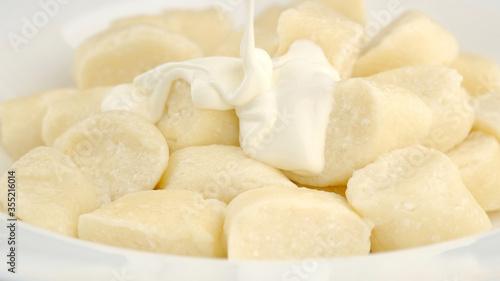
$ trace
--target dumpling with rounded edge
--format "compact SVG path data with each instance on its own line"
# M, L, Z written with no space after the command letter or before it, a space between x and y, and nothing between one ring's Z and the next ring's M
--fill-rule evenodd
M217 144L226 145L239 145L239 120L234 110L223 111L197 108L194 104L191 95L191 89L189 84L183 80L179 80L174 83L167 101L163 117L156 125L165 137L169 145L171 153L186 147Z
M177 190L169 191L158 191L154 190L128 194L108 205L91 213L80 216L78 228L79 238L86 240L109 245L159 253L175 255L206 257L225 257L225 253L221 244L221 236L226 205L222 202L212 199L206 200L199 194L194 192Z
M461 88L462 77L457 71L451 68L440 66L409 66L383 72L366 78L375 81L393 84L397 86L407 88L425 103L431 109L433 117L433 124L428 136L420 144L444 152L448 151L452 148L464 141L467 137L474 123L474 112L470 102L470 96Z
M353 75L355 77L364 77L392 69L408 66L441 65L446 66L450 66L457 57L459 53L459 47L457 41L450 32L423 13L418 11L408 11L387 26L376 36L372 40L364 49L355 64Z
M42 121L50 105L59 101L69 98L78 94L78 89L56 89L42 92L22 97L4 102L0 105L0 132L2 144L6 151L13 160L16 160L33 149L39 146L43 146L44 142L42 138Z
M428 106L407 89L390 84L379 83L362 78L354 78L337 83L334 92L334 102L326 133L325 154L325 167L320 175L309 177L302 176L289 172L285 174L292 180L301 184L318 187L337 186L345 186L355 170L360 169L376 160L378 156L395 149L418 143L428 135L432 124L432 113Z
M70 158L54 148L39 147L32 150L15 162L8 171L13 171L13 174L5 173L1 179L2 183L0 190L0 206L2 212L8 213L9 203L15 203L15 217L26 223L60 234L72 237L77 237L78 220L80 215L96 210L99 206L100 202L94 186ZM8 185L9 181L14 185L16 202L7 202Z
M103 86L113 86L125 83L131 83L136 76L163 64L170 62L182 61L203 56L199 46L184 36L157 26L144 24L109 29L95 35L80 45L76 51L74 70L75 81L80 89L86 89Z
M493 93L481 96L474 100L476 117L473 129L474 130L482 131L488 134L495 136L500 143L500 92Z
M488 58L483 56L465 53L461 53L453 63L452 67L458 70L458 71L463 77L463 86L472 96L477 97L484 94L500 91L500 65Z
M101 112L101 105L105 96L111 88L107 87L99 87L97 88L81 91L77 94L64 100L50 104L44 117L42 123L42 137L46 145L52 146L57 138L73 125L88 118L93 115Z
M310 40L320 46L331 64L339 73L341 78L344 79L351 77L353 66L361 50L362 46L366 42L366 37L362 26L339 14L325 4L317 1L310 1L302 4L295 8L288 9L281 13L277 30L279 41L279 45L276 56L284 55L295 41L302 39Z
M210 8L212 9L196 10L167 10L162 14L165 18L168 29L183 35L199 45L202 49L204 56L213 56L218 46L231 32L234 26L233 20L228 13L221 13L218 9Z
M159 130L149 121L137 114L125 111L108 111L94 115L72 127L56 140L54 146L72 159L95 186L102 204L107 204L119 198L125 194L153 189L159 181L167 166L169 157L168 146L165 139Z
M126 26L145 24L154 25L175 33L183 35L200 46L204 56L210 56L214 55L216 47L229 35L233 26L233 21L227 14L221 13L214 9L196 10L169 10L159 15L146 15L136 16L119 19L111 23L111 28L118 28ZM189 22L189 24L184 23Z
M232 260L270 260L315 259L367 255L370 251L370 238L372 227L371 223L364 220L352 210L344 198L337 194L303 188L269 187L264 187L245 192L234 199L227 207L224 228L224 236L227 243L228 258Z
M371 239L372 251L377 252L403 249L427 245L460 238L470 235L486 232L491 229L491 224L487 215L480 207L464 184L457 166L443 153L433 149L418 145L392 151L379 157L375 162L355 172L353 176L349 181L346 193L348 202L361 216L373 222L374 227Z
M486 212L500 210L500 145L496 138L479 131L471 132L469 137L464 142L453 149L447 154L458 166L465 185L469 190L477 201Z
M296 187L293 183L286 178L283 173L276 169L246 156L240 147L232 146L213 145L209 146L197 146L185 148L176 152L171 155L169 165L165 174L158 187L159 189L174 190L189 190L198 192L203 194L205 198L213 198L228 203L238 195L246 191L268 185L290 187Z

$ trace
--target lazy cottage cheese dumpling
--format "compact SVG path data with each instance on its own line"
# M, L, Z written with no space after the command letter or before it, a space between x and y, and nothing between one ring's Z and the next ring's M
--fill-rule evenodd
M50 105L56 102L73 96L77 94L79 90L73 89L58 89L38 93L4 102L0 106L0 126L2 145L13 160L16 160L31 150L44 144L41 134L42 121Z
M463 77L463 81L462 86L467 90L469 94L476 97L481 95L500 91L500 65L488 58L478 55L465 53L461 53L450 67L456 68Z
M231 18L227 14L221 13L214 9L206 9L204 10L168 10L159 15L147 15L131 17L119 19L111 23L110 27L111 29L134 25L148 24L157 26L169 31L185 36L200 47L204 56L210 56L215 54L215 51L219 45L230 33L233 27L233 23Z
M371 239L372 251L377 252L402 249L421 246L450 240L490 230L491 224L487 215L474 199L463 183L458 167L444 154L436 150L417 145L398 150L382 155L373 163L360 170L356 171L348 183L346 194L348 202L360 215L374 223L374 227Z
M278 56L285 54L294 42L301 39L308 39L320 46L331 64L338 72L342 79L350 77L352 72L353 66L360 52L362 46L366 40L363 27L339 14L321 2L308 1L295 8L291 8L283 12L280 17L277 30L279 41L279 47L276 54Z
M500 143L500 92L496 92L490 94L484 95L480 97L475 100L475 109L476 117L475 122L473 128L475 130L482 131L488 134L495 136Z
M202 52L199 46L184 36L166 30L158 26L143 24L105 30L84 42L76 51L74 74L77 85L81 89L86 89L103 86L113 86L118 84L131 82L136 76L157 66L171 61L182 61L202 56Z
M494 211L500 209L500 145L496 138L479 131L473 132L464 142L456 147L447 154L458 166L464 183L477 201L485 211Z
M57 139L54 146L72 159L95 186L102 205L107 204L129 193L153 189L159 181L167 166L169 155L169 150L165 139L159 130L151 123L142 117L134 113L123 111L111 111L95 115L73 126Z
M272 167L250 158L245 155L240 147L232 146L213 145L211 146L196 146L185 148L176 152L171 155L166 173L158 186L159 189L176 190L187 190L196 191L204 195L205 198L214 198L227 203L234 199L240 193L253 189L268 186L296 187L293 183L286 178L280 171Z
M177 80L174 84L170 92L166 105L163 116L156 125L166 138L171 153L186 147L217 144L226 145L239 145L239 121L234 110L228 110L224 111L216 110L204 109L196 107L191 96L191 89L190 84L182 80Z
M344 198L337 194L303 188L265 187L245 192L237 197L228 205L224 227L224 236L227 242L228 258L238 260L259 260L314 259L364 255L370 253L370 236L372 227L371 223L363 220L353 211Z
M170 30L183 35L199 45L203 52L204 56L210 56L214 55L216 50L221 42L229 35L233 28L233 22L229 15L221 12L215 9L208 9L204 10L168 10L163 13Z
M69 157L52 148L39 147L29 152L12 165L8 171L15 171L12 175L6 172L1 179L0 192L0 206L2 212L7 213L8 207L7 197L8 187L8 177L13 176L16 180L15 192L17 198L14 209L16 218L25 222L56 233L73 237L77 237L77 231L78 219L80 215L96 210L100 205L96 191L92 184Z
M110 89L109 87L101 87L82 91L70 97L60 101L54 102L50 104L44 117L43 117L41 134L45 145L52 146L57 138L72 126L79 122L84 120L93 115L101 112L101 104L105 96Z
M345 185L354 172L372 162L380 155L397 148L401 148L417 143L427 136L431 127L432 119L431 110L418 98L408 90L389 84L380 83L361 78L356 78L339 82L336 86L334 93L334 102L327 130L326 146L324 154L326 165L320 176L306 177L287 172L286 175L291 179L301 184L320 187Z
M354 77L360 77L369 76L377 73L396 68L407 66L442 65L449 65L457 58L459 51L458 44L452 34L422 12L416 11L411 11L404 14L386 27L366 46L360 57L356 62L354 69Z
M414 95L420 99L431 109L433 122L431 129L428 135L421 143L422 145L436 149L440 151L445 152L462 142L468 135L472 127L474 120L474 114L473 109L470 104L470 99L468 95L461 87L462 77L456 70L446 67L438 66L408 66L379 73L373 76L368 77L368 79L385 83L389 83L409 89Z
M145 191L126 195L105 207L88 214L82 215L79 220L78 231L79 238L90 241L121 247L167 254L189 256L216 257L226 257L221 242L221 236L226 204L217 200L204 200L200 194L194 192L174 190L176 191Z

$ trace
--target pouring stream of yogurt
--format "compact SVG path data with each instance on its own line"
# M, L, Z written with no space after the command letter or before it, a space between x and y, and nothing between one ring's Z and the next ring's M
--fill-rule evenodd
M254 0L248 0L244 35L241 46L241 58L223 57L206 57L180 62L167 63L136 77L132 84L118 85L109 92L102 103L102 110L129 110L140 114L155 123L161 119L173 82L182 79L191 84L191 95L195 106L206 109L223 110L235 109L240 121L240 145L248 156L279 169L291 171L304 176L312 176L321 173L325 164L324 155L326 132L333 103L333 89L336 82L340 80L338 72L331 66L320 47L310 41L304 40L296 41L284 56L272 59L264 50L255 47L254 26Z

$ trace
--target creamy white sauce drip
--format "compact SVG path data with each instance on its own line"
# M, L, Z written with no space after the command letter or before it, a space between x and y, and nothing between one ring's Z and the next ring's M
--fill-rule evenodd
M312 176L321 173L325 164L324 155L326 132L333 103L333 89L336 82L340 80L338 72L331 66L320 47L310 41L304 40L296 41L285 56L273 59L263 50L255 47L254 26L254 0L248 0L247 17L244 36L241 46L241 58L221 57L208 57L179 62L165 64L136 77L133 83L116 86L108 93L102 104L102 110L127 110L139 113L155 123L161 119L173 82L182 79L191 84L191 95L195 106L206 109L223 110L235 109L240 121L240 145L247 155L255 159L280 169L291 171L304 176Z

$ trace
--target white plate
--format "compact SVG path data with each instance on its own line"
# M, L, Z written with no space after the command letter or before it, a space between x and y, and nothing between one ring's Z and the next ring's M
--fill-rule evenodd
M6 274L6 262L0 262L0 280L61 280L126 281L147 280L228 281L232 280L253 281L385 280L428 280L451 281L474 280L500 280L500 213L490 214L496 229L488 233L436 245L414 249L354 258L289 262L231 262L223 260L190 258L153 254L109 247L59 236L30 226L20 222L18 230L18 275ZM89 0L85 1L69 0L1 0L0 8L0 101L46 89L72 85L71 70L73 47L93 33L105 27L107 22L117 17L139 13L151 13L167 7L181 7L188 8L221 5L234 8L233 14L236 19L240 18L242 0L195 0L175 1ZM453 32L458 39L463 50L487 55L500 63L500 1L488 0L475 1L457 0L368 0L370 23L375 29L397 16L388 8L401 6L402 10L417 8L426 12ZM27 21L34 22L33 16L38 17L38 27L27 34L26 41L18 46L18 53L8 39L14 33L21 35ZM6 229L3 216L0 220L0 261L6 261ZM4 153L0 150L0 172L7 170L11 162ZM288 3L286 0L265 1L257 0L258 11L271 3ZM44 9L41 3L53 3L50 9ZM48 20L45 25L43 12Z

